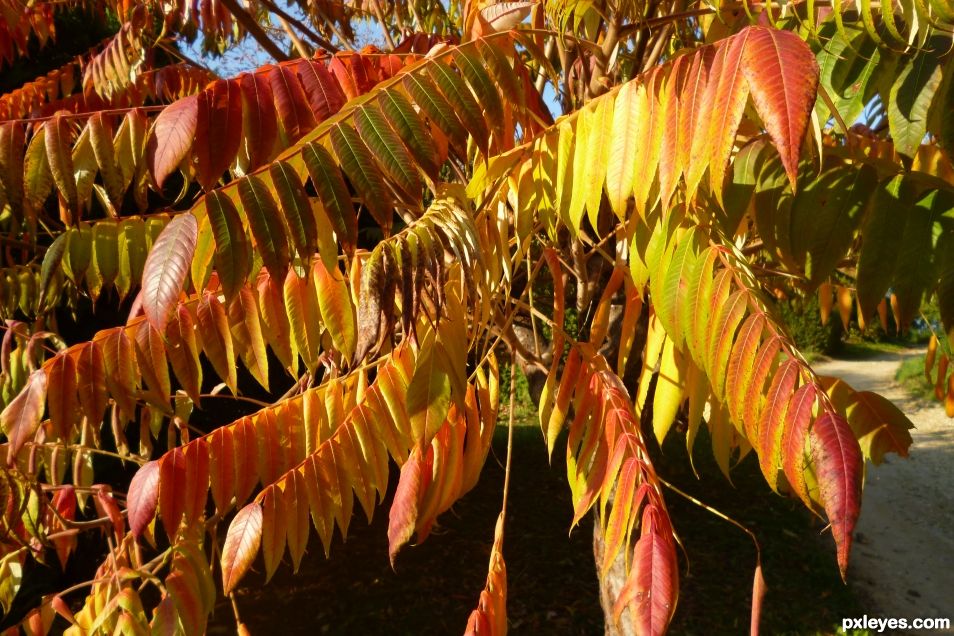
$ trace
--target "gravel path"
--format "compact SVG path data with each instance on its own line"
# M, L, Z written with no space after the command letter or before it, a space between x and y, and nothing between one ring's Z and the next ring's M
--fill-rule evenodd
M885 617L945 617L954 620L954 421L946 417L942 405L913 399L894 382L896 370L903 359L923 353L923 349L911 349L895 354L884 354L864 360L834 360L814 366L820 374L839 376L857 390L874 390L891 400L908 415L914 424L912 452L908 460L889 454L880 467L868 466L862 509L849 569L849 581L872 605L870 614Z

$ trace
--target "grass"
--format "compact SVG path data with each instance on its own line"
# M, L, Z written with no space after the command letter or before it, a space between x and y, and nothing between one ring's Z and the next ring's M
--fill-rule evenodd
M387 515L398 473L392 468L390 493L369 524L356 512L346 544L337 536L327 561L314 535L298 575L293 575L286 561L269 585L265 586L260 557L236 597L251 633L270 633L279 624L283 634L460 634L484 584L493 528L499 510L506 445L506 419L503 413L480 484L440 518L432 535L421 545L404 548L393 572L387 558ZM532 404L523 396L515 414L513 474L504 550L508 577L508 613L511 634L602 634L603 619L592 552L592 515L568 534L572 506L565 478L565 432L549 464ZM668 481L754 530L762 546L764 572L768 586L761 624L764 634L835 634L842 616L862 616L865 606L838 577L834 547L821 522L808 514L797 501L770 493L752 456L735 469L731 485L718 471L704 430L696 444L695 465L702 479L692 474L682 435L673 433L663 449L653 451L658 472ZM747 631L755 556L754 546L743 532L667 489L664 493L685 552L680 554L680 597L670 634L733 634ZM209 633L235 633L231 609L227 601L218 605Z
M898 368L895 378L911 395L920 399L930 401L935 399L934 389L940 365L935 364L931 374L931 381L927 378L924 372L925 368L925 355L920 355L905 360ZM945 379L954 371L954 366L948 368Z
M851 360L862 360L872 358L884 354L891 354L898 353L905 350L909 345L903 343L899 343L887 341L876 342L857 339L853 339L843 344L837 353L837 358Z

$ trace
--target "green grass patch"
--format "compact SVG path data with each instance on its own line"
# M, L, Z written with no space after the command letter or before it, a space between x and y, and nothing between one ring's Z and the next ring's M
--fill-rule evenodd
M934 387L938 380L939 366L936 362L930 374L930 380L925 374L925 355L921 355L904 360L897 370L895 378L911 395L920 399L931 401L935 399ZM954 365L949 365L944 381L954 372Z
M905 350L907 345L902 343L887 341L872 341L857 339L853 339L843 344L837 355L839 359L861 360L873 358L882 355L899 353Z

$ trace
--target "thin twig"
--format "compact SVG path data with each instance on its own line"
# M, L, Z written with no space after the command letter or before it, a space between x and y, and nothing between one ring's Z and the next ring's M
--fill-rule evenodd
M279 16L279 21L282 27L291 40L296 49L301 57L306 59L311 57L311 52L285 18Z
M396 48L396 45L391 35L379 3L378 0L372 0L372 4L378 21L379 22L386 41L390 49Z

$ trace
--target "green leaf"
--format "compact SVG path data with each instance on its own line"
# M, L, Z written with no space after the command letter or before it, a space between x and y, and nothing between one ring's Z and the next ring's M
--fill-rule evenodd
M476 95L479 103L486 113L489 121L498 126L503 120L503 106L498 91L486 70L484 61L474 52L465 48L460 48L455 55L455 62Z
M296 247L299 257L306 261L310 260L315 251L317 239L317 230L315 218L299 177L289 164L283 161L276 161L269 166L269 170L288 233Z
M270 192L263 179L256 175L251 175L240 180L238 186L239 195L257 251L261 256L265 267L274 278L283 278L290 262L288 240L280 217L280 213Z
M431 135L426 125L409 100L400 92L394 89L382 91L378 98L378 102L385 116L412 154L423 171L433 180L437 179L440 166L437 152L433 144Z
M881 183L875 191L861 233L862 243L858 259L857 279L856 283L858 307L864 319L871 318L890 286L898 258L898 241L905 235L905 228L911 213L913 191L908 180L899 175Z
M302 155L322 208L346 254L352 256L357 238L357 224L350 194L332 155L321 145L309 142L302 150ZM328 257L323 251L322 256L326 263L330 261ZM337 249L333 257L337 262Z
M938 227L940 231L934 255L938 279L937 298L942 322L948 337L948 342L954 342L954 204L938 219Z
M62 114L58 114L44 124L45 135L44 139L52 176L58 190L63 197L68 208L75 213L78 206L78 196L71 153L71 144L69 124Z
M103 287L112 286L119 273L119 225L111 220L97 222L93 227L92 237L94 256L93 264Z
M408 152L401 139L388 124L380 109L372 104L366 104L355 110L355 119L359 135L373 154L376 161L404 194L409 202L420 200L422 183L414 167L415 161Z
M950 201L950 197L939 195L939 191L931 191L917 202L908 212L908 220L900 237L900 243L897 247L898 255L892 286L897 298L899 329L905 329L917 314L920 308L923 295L935 280L933 260L934 246L933 233L935 219L940 216L943 204Z
M454 109L437 88L430 82L414 73L407 73L404 79L404 85L409 94L425 116L439 128L457 148L464 148L466 144L467 132L458 120L454 113Z
M141 218L127 218L122 220L119 241L123 247L119 255L119 275L117 279L117 286L122 296L126 295L141 279L148 252L146 237L145 224Z
M947 50L948 46L940 42L938 38L932 38L928 46L936 50L922 50L909 63L905 64L891 86L887 108L889 127L896 150L902 155L913 156L927 133L928 113L935 94L942 80L942 69L939 53Z
M248 236L238 212L230 198L218 191L214 190L205 195L205 205L215 243L214 262L226 298L230 299L235 298L239 288L244 285L251 271L251 265Z
M439 365L440 357L431 349L422 353L407 391L407 408L411 423L414 438L421 449L426 447L446 419L450 403L450 378L446 371Z
M52 190L54 182L47 157L48 152L45 141L46 127L44 126L37 131L32 138L27 148L24 160L24 187L25 201L30 207L31 211L41 208Z
M796 194L791 210L790 231L793 257L800 263L804 263L805 272L814 287L826 280L846 254L851 245L871 193L877 187L877 172L867 164L860 167L852 166L839 166L826 171Z
M356 192L371 213L377 223L388 233L392 224L393 210L391 206L391 196L381 174L374 165L371 153L354 128L344 123L338 123L331 128L330 135L333 150Z
M820 70L820 85L826 90L843 121L849 126L858 119L873 91L872 78L885 72L880 48L866 33L860 32L849 42L839 33L835 33L825 47L818 55ZM815 106L822 124L828 121L831 114L825 102L819 99Z
M462 79L453 68L440 62L434 62L426 67L429 75L437 84L452 107L454 112L473 138L477 146L486 157L488 153L488 146L489 132L478 104Z

